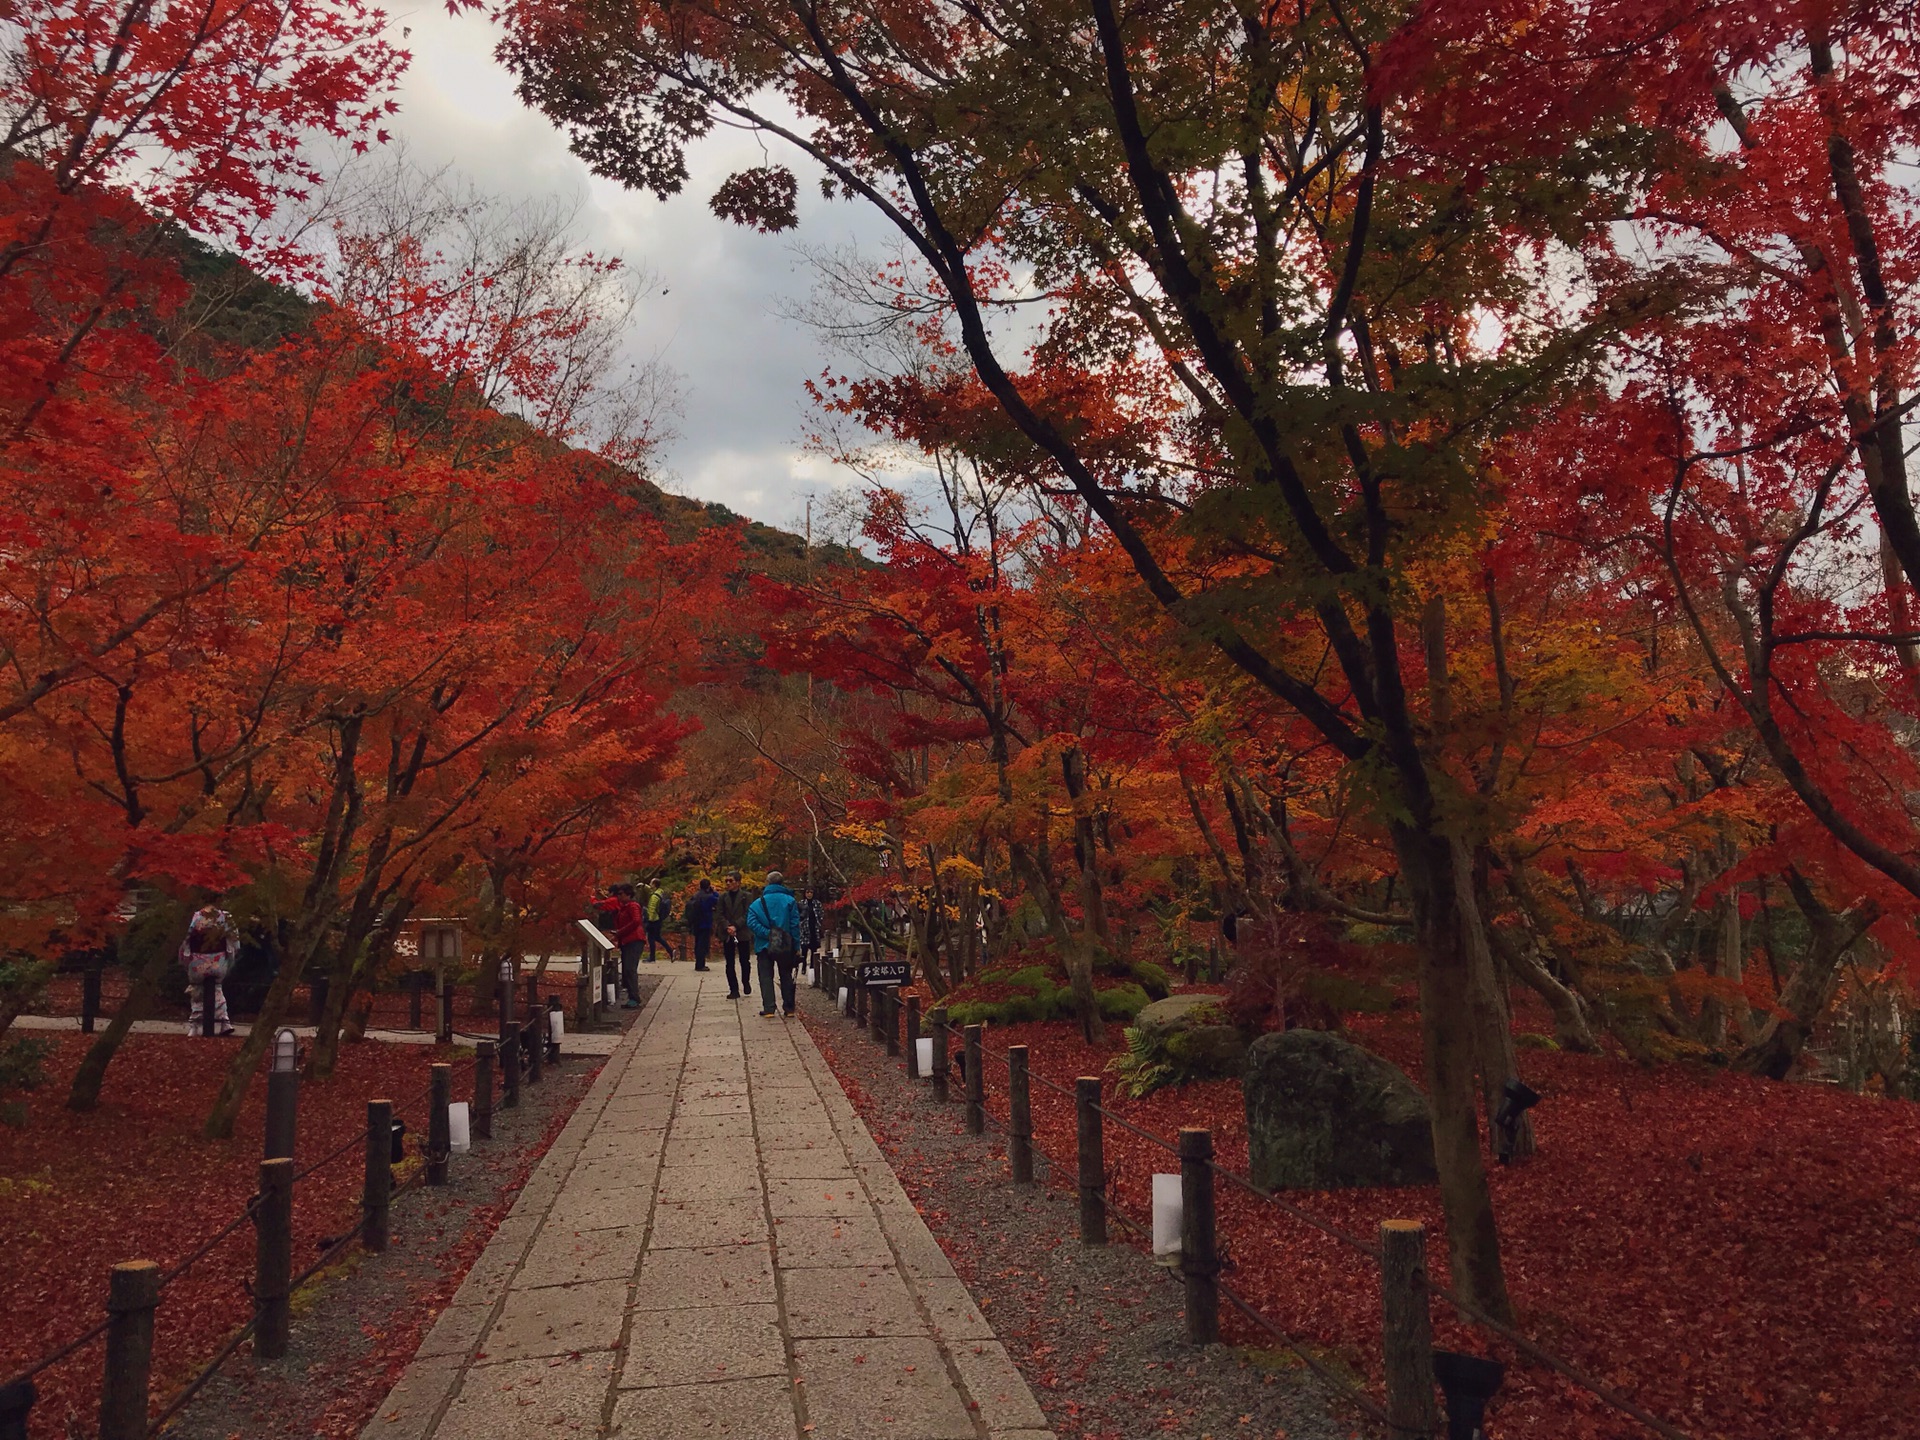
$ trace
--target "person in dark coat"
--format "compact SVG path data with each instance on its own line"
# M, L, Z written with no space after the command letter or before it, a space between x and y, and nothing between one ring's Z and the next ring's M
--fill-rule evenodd
M719 894L716 910L716 925L722 930L722 941L730 998L738 998L743 994L750 995L752 990L751 967L753 947L746 916L752 897L742 890L740 872L736 870L728 873L723 891ZM739 963L736 977L736 958Z
M693 955L696 971L706 971L716 914L720 897L713 889L711 880L703 877L694 896L688 901L684 916L684 922L691 938Z
M800 930L798 941L803 961L810 966L817 964L826 939L827 922L824 886L812 886L807 892L806 898L798 902Z

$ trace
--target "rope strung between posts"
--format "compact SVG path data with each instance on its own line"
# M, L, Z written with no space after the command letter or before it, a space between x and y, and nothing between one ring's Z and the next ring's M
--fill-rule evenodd
M210 1381L219 1369L254 1333L256 1320L249 1318L184 1389L173 1398L150 1425L147 1431L148 1437L157 1436L170 1422Z
M1454 1292L1423 1275L1418 1282L1425 1291L1453 1306L1462 1316L1504 1340L1524 1354L1666 1440L1693 1440L1689 1435L1657 1417L1614 1388L1576 1368ZM1284 1214L1379 1264L1384 1260L1380 1248L1254 1184L1251 1179L1210 1158L1204 1162L1211 1171ZM1172 1154L1180 1154L1176 1145L1103 1106L1095 1105L1097 1113L1120 1128ZM1250 1309L1223 1285L1220 1290L1240 1309L1270 1333L1280 1334L1270 1323ZM1071 1098L1075 1093L1029 1069L1029 1079ZM964 1031L945 1021L943 1028L964 1038ZM983 1055L986 1048L984 1031L981 1043ZM1373 1402L1355 1399L1365 1407ZM1046 1158L1037 1145L1034 1151Z
M1324 1386L1377 1422L1393 1430L1399 1430L1384 1407L1367 1394L1340 1377L1286 1332L1254 1308L1226 1283L1217 1284L1218 1293L1243 1315L1279 1343L1281 1347L1297 1357Z
M254 1333L255 1321L249 1318L185 1388L172 1398L146 1432L149 1437L157 1436L166 1426L211 1380L218 1371ZM289 1295L338 1259L360 1237L358 1224L335 1239L327 1242L321 1255L313 1264L289 1281ZM390 1193L389 1202L424 1183L425 1173L424 1167ZM363 1217L367 1210L363 1200L358 1207ZM97 1329L102 1333L107 1328L104 1323ZM247 1214L255 1207L250 1203Z
M0 1383L1 1389L29 1380L51 1366L67 1358L106 1333L112 1322L109 1317L62 1346L32 1363L29 1367Z
M1224 1282L1218 1282L1219 1293L1288 1351L1296 1356L1337 1398L1347 1401L1376 1421L1392 1426L1386 1410L1364 1392L1344 1380L1301 1346L1277 1325L1253 1309ZM1105 1197L1104 1212L1109 1220L1113 1220L1151 1246L1151 1228L1129 1217L1110 1194ZM1178 1155L1178 1151L1155 1135L1096 1105L1095 1109L1105 1117ZM1077 1102L1078 1094L1029 1071L1029 1078ZM1051 1174L1054 1161L1036 1144L1034 1154L1046 1163ZM1220 1170L1212 1161L1208 1161L1210 1168Z
M257 1194L249 1197L241 1212L201 1245L163 1272L159 1279L159 1287L163 1290L193 1265L210 1253L244 1225L254 1220L257 1213L260 1198Z
M307 1177L358 1147L363 1147L366 1142L366 1137L363 1131L352 1136L349 1140L333 1151L297 1171L293 1178L295 1183Z

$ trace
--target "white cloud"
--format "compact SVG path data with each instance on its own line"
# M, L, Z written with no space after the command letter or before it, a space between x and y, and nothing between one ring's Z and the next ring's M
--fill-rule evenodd
M498 34L483 18L426 6L395 14L392 34L415 58L399 95L402 110L390 127L423 166L452 165L483 190L515 198L559 197L579 204L583 242L656 277L658 283L638 307L630 347L634 359L658 357L685 378L685 405L677 439L660 459L675 489L774 524L797 528L808 493L851 482L854 477L803 451L801 438L811 426L803 383L826 369L831 359L815 334L782 314L811 289L810 273L789 239L746 231L715 218L705 202L720 179L737 168L765 163L767 152L753 136L727 131L711 136L688 155L692 180L683 193L663 203L592 176L568 150L562 134L516 99L511 78L492 56ZM860 244L876 252L886 244L882 220L851 204L825 202L803 182L800 235L811 245Z

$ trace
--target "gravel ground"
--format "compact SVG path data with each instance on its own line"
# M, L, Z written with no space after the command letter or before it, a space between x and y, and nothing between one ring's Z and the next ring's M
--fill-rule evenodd
M1290 1355L1228 1345L1199 1349L1184 1342L1179 1278L1130 1244L1082 1247L1070 1170L1057 1185L1011 1185L1003 1137L991 1124L984 1138L965 1135L958 1072L954 1076L954 1103L933 1102L930 1085L906 1079L902 1059L891 1058L817 991L802 990L802 1013L810 1031L931 1228L1030 1384L1060 1440L1139 1440L1168 1434L1204 1440L1339 1440L1376 1435L1345 1411L1330 1408L1326 1395Z
M393 1202L390 1248L378 1257L351 1248L343 1260L295 1295L290 1353L282 1361L255 1361L248 1346L228 1362L163 1432L176 1440L267 1440L271 1437L355 1437L368 1422L516 1198L521 1186L596 1077L604 1059L584 1056L548 1069L541 1085L522 1085L522 1103L514 1110L495 1110L493 1139L454 1159L447 1187L416 1187ZM618 1013L624 1026L646 1012L642 1010ZM645 1000L657 980L642 980ZM296 1270L315 1257L295 1255ZM409 1155L420 1153L410 1134Z

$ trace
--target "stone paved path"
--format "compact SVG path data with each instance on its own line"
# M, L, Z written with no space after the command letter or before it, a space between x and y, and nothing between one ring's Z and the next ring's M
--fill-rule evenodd
M753 1002L728 1000L722 976L675 964L534 1176L361 1440L486 1440L579 1433L666 1440L1051 1440L1043 1414L797 1020L760 1020Z

